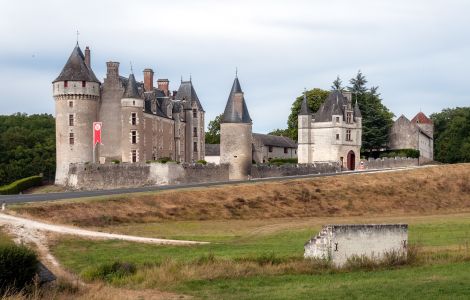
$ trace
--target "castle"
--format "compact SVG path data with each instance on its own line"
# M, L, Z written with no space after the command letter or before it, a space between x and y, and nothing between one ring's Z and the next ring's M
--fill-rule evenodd
M164 157L181 162L193 162L204 158L204 119L205 113L191 81L182 81L178 90L170 93L168 79L158 79L155 88L152 69L144 69L144 82L137 82L133 73L126 78L119 75L119 62L107 62L107 73L102 84L92 71L90 50L87 46L84 54L77 43L59 76L52 82L56 116L56 155L57 159L56 184L65 184L68 174L70 163L98 162L103 163L114 161L131 162L144 162L150 160L157 160ZM93 140L93 122L102 122L102 141L95 146Z
M312 163L316 161L339 161L341 166L350 170L354 170L359 165L360 151L362 140L362 116L357 101L353 106L352 101L352 94L348 92L332 91L325 102L322 104L317 112L313 113L308 106L305 92L298 118L298 164L305 164Z

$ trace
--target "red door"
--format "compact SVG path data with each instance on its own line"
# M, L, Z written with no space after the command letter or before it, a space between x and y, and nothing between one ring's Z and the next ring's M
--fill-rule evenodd
M355 170L355 155L353 151L352 150L348 152L347 159L347 166L349 170Z

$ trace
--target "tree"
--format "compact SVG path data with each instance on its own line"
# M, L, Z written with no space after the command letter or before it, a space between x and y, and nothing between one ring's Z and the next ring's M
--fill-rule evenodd
M268 133L269 135L282 136L286 137L290 137L289 132L289 130L287 129L276 129Z
M344 89L342 85L342 82L339 76L339 74L334 82L333 80L333 85L331 87L332 90L335 91L343 91Z
M220 144L220 124L223 114L219 114L221 115L216 116L214 120L210 121L208 126L208 130L205 134L205 143L208 144Z
M53 180L55 173L55 120L53 116L48 114L32 115L18 113L10 116L0 116L0 185L4 185L10 183L19 179L43 173L45 179Z
M288 126L287 130L288 136L295 141L297 141L298 133L298 114L300 110L302 99L303 101L303 94L296 98L291 107L291 112L288 118ZM306 91L307 102L310 109L315 113L325 101L329 95L328 91L317 88Z
M447 108L438 113L434 113L430 117L434 124L434 156L435 160L445 163L449 163L470 162L470 107L456 107L458 108L451 109Z
M352 78L350 81L351 86L348 87L348 90L354 94L362 94L368 91L366 85L367 81L365 77L360 70L359 70L355 78Z

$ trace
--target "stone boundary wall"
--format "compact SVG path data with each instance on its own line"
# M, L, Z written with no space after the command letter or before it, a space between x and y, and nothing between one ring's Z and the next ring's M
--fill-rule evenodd
M164 185L188 183L198 183L224 181L228 180L229 168L227 164L216 165L214 164L201 165L203 164L152 163L148 164L144 163L96 164L90 164L79 163L75 164L70 164L69 173L65 187L76 190L89 190L106 189L127 188L158 185Z
M341 172L340 162L318 162L310 164L286 164L278 166L273 165L263 164L252 165L251 176L253 179L260 178L290 176L300 175L321 174L334 173Z
M378 159L369 158L368 160L362 159L361 160L361 164L363 164L365 170L366 169L378 169L395 168L404 167L417 166L419 165L418 160L417 158L408 158L396 157L394 158L376 158Z
M324 225L319 234L311 238L304 246L304 257L330 260L332 264L338 267L344 266L347 262L349 258L356 256L360 257L365 256L374 260L379 260L383 258L386 253L393 253L406 256L408 244L408 224L360 224L348 225Z

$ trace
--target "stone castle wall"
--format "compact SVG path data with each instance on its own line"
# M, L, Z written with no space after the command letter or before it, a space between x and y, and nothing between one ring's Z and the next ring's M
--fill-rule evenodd
M279 166L269 165L263 164L257 165L253 165L251 169L252 174L251 175L252 178L263 178L274 177L291 176L300 175L319 174L336 173L341 171L341 168L339 162L316 162L318 163L304 164L287 164Z
M394 168L405 167L416 166L420 165L417 158L406 158L396 157L394 158L380 158L376 159L370 158L367 160L362 159L361 164L363 165L364 169L381 169Z

